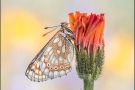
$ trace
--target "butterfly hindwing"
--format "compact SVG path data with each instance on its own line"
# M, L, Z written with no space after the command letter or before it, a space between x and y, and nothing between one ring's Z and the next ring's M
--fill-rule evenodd
M41 57L45 54L44 53L48 47L54 40L55 36L56 38L57 32L54 36L53 38L52 36L52 38L40 51L31 62L28 67L25 74L30 80L35 81L45 81L49 79L49 76L45 74L44 73L41 69L40 66L41 68L41 64L43 60L43 57ZM43 67L45 67L44 65Z
M26 76L33 81L44 81L50 79L51 79L65 75L71 71L71 62L73 58L74 50L74 48L72 42L67 38L65 32L64 34L61 30L57 32L54 36L45 46L33 60L28 67L26 71Z

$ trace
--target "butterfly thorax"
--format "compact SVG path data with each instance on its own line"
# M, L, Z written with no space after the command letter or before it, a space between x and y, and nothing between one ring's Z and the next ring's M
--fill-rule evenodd
M74 33L67 27L68 25L68 23L64 22L62 23L61 24L61 34L62 36L72 40L75 40Z

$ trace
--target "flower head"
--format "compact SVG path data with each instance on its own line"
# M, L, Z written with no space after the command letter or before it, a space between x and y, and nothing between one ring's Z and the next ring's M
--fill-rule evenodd
M105 45L103 36L104 34L104 24L105 26L104 14L100 14L100 15L93 14L87 15L87 13L83 13L77 12L75 14L71 13L69 13L69 20L71 28L71 29L74 33L75 37L75 42L74 40L75 45L76 57L76 63L77 61L76 69L79 77L84 80L84 90L93 90L89 88L93 88L93 84L94 80L96 80L99 76L101 74L103 62L104 62L104 43Z
M98 46L101 50L104 44L104 40L103 36L104 32L104 24L105 26L104 14L96 15L97 14L92 14L92 13L89 15L86 14L88 13L81 13L77 11L75 14L71 13L69 13L69 18L71 29L74 32L76 40L75 39L75 43L78 47L80 51L80 49L81 47L87 50L88 54L90 51L91 45L93 49L93 53L95 54L98 48Z

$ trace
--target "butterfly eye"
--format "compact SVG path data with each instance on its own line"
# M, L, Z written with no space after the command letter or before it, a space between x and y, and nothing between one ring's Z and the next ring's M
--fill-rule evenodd
M62 28L65 27L69 26L67 25L69 24L64 22L64 24L62 21L61 26Z

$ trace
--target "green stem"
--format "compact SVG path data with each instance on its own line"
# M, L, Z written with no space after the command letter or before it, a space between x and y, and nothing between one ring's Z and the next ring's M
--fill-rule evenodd
M93 90L94 84L94 80L84 79L83 78L84 82L84 90Z

